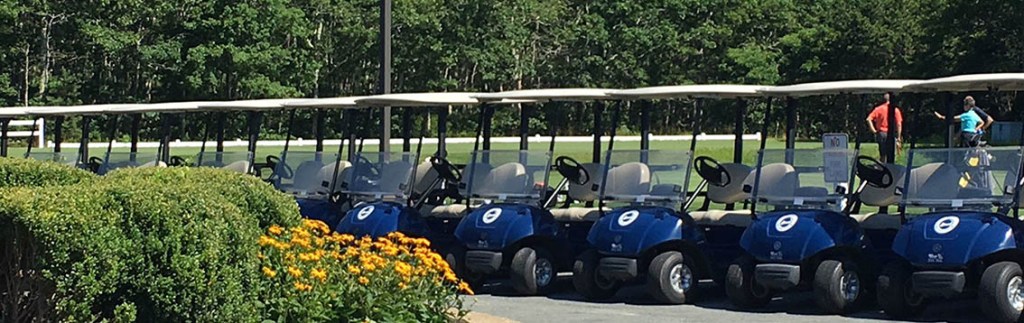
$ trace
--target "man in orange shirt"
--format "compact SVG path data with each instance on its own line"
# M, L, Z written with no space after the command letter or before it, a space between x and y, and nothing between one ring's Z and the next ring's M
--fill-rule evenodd
M887 92L884 96L885 102L874 108L868 116L866 120L871 131L874 135L879 147L880 155L880 161L884 163L893 161L887 160L887 151L890 151L893 144L897 145L901 142L902 122L903 120L901 111L897 106L895 117L895 124L896 136L895 141L889 138L889 113L888 109L890 104L890 97Z

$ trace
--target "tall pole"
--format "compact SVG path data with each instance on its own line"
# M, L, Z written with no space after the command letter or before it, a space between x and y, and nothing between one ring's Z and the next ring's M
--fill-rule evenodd
M391 93L391 74L392 62L391 55L392 21L391 17L392 7L392 0L380 0L380 41L381 45L380 58L380 85L379 89L381 95ZM382 115L382 130L380 151L385 152L390 151L391 125L391 107L384 107Z

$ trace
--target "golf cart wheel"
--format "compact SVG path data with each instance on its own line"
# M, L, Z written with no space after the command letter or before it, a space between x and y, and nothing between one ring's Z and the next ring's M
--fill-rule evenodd
M851 261L825 260L820 263L815 273L813 284L815 299L819 307L830 314L841 314L850 312L865 298L864 287L866 283L866 275L859 270L855 263Z
M512 287L519 293L525 295L533 295L546 294L551 290L557 276L557 272L554 260L547 251L542 248L523 247L516 252L510 265L510 276Z
M754 276L755 262L751 256L745 255L734 261L728 268L726 276L725 287L726 294L731 303L741 308L748 309L762 308L770 302L772 295L769 289L757 283Z
M578 292L587 299L594 300L600 300L607 299L615 295L615 294L621 286L621 282L616 280L606 278L597 273L597 269L599 260L599 256L595 250L587 250L575 261L573 269L573 284L577 292Z
M682 253L677 251L667 251L656 256L649 265L647 275L647 289L649 294L658 301L670 304L682 304L695 299L698 281L694 265L688 258L684 258Z
M911 271L909 267L905 264L896 262L892 262L884 267L882 272L878 279L876 295L878 303L882 310L890 317L900 319L908 318L918 314L923 310L924 306L923 298L912 290Z
M999 262L988 267L982 275L978 291L978 302L983 312L990 319L996 322L1015 322L1019 321L1024 304L1024 279L1020 265L1014 262Z
M465 261L466 249L461 246L450 247L446 253L444 258L458 278L465 282L475 291L476 291L483 286L484 278L482 274L469 271L465 265Z

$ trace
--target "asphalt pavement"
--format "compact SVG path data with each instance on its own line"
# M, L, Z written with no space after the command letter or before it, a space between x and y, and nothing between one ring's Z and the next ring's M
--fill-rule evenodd
M489 284L478 291L478 296L466 296L465 303L471 310L489 318L481 321L494 322L555 322L559 323L582 322L718 322L741 323L770 322L893 322L873 305L865 306L863 310L846 316L824 315L815 307L812 292L803 292L784 294L776 297L765 309L755 312L746 312L734 308L726 298L723 291L712 284L702 284L700 300L694 304L680 305L657 305L647 296L642 286L625 287L614 298L600 302L587 301L573 291L570 280L562 278L558 292L545 296L515 296L510 287L500 282ZM986 322L975 302L970 300L934 301L915 322Z

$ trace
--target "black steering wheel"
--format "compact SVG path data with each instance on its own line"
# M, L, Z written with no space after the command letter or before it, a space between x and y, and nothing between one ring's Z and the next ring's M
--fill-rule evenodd
M573 158L566 156L561 156L555 159L555 168L562 176L571 182L578 185L583 185L590 181L591 176L585 168Z
M707 156L699 156L693 161L697 172L700 177L705 180L711 185L719 187L724 187L730 184L732 180L730 175L722 165L714 159Z
M429 160L433 169L437 172L439 177L451 183L457 183L462 180L462 175L458 168L453 165L446 159L442 157L438 156L431 156Z
M856 160L857 162L856 168L857 176L868 183L868 185L880 188L887 188L892 185L894 181L894 177L888 168L881 162L869 156L858 156Z
M89 157L88 160L87 166L91 172L96 173L98 173L100 169L104 163L104 159L99 157L93 156L94 157Z
M294 172L292 168L286 163L281 163L279 156L268 155L265 159L267 167L271 169L271 173L270 177L277 177L286 179L290 179L294 176ZM279 172L278 166L282 166L281 167Z
M171 156L168 165L174 167L180 167L187 166L187 162L184 157L178 156Z
M377 165L365 157L360 155L356 155L356 162L354 166L355 174L362 176L364 176L363 171L360 167L368 167L370 175L374 176L378 176L381 172Z

